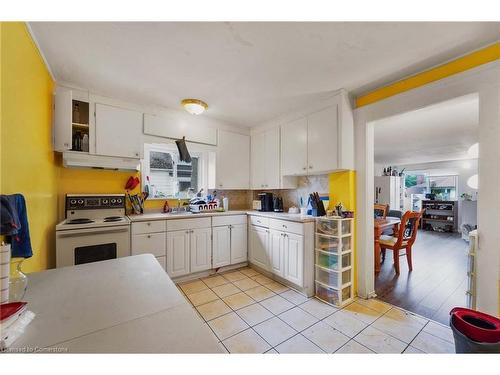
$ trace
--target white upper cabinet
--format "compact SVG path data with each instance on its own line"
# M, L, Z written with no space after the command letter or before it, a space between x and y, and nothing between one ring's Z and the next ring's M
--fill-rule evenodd
M313 111L297 119L283 124L281 128L281 159L283 176L297 176L309 174L321 174L339 170L354 169L354 143L352 111L346 93L341 90L325 108Z
M250 185L250 136L221 130L218 130L218 141L216 157L216 169L215 188L220 189L249 189Z
M282 173L284 176L303 175L307 174L307 153L308 149L307 136L307 118L304 117L290 122L281 128L281 157Z
M96 113L96 154L101 155L134 158L142 158L143 150L143 139L142 135L143 127L143 115L141 112L98 103L95 104Z
M333 169L337 169L338 164L337 147L331 147L338 144L338 121L337 106L333 106L307 116L308 142L308 173L322 173L327 172Z
M54 150L61 152L71 150L72 146L72 93L69 89L58 87L54 95L54 122L53 126L54 146Z
M255 190L266 189L296 188L296 183L295 179L283 179L281 174L280 163L280 129L277 127L251 135L251 188Z

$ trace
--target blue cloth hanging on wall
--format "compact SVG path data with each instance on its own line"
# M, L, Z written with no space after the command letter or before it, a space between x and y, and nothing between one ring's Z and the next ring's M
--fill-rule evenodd
M8 236L8 239L11 244L11 253L12 257L19 257L28 258L33 255L30 238L26 203L23 194L14 194L12 195L1 195L0 204L0 216L1 220L0 227L0 234Z

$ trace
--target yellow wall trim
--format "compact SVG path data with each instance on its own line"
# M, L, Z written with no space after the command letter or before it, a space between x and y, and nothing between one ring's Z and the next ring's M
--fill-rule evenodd
M430 83L447 77L476 67L500 59L500 43L496 43L480 50L471 53L449 62L386 86L382 87L364 95L360 96L356 99L356 107L361 107L384 99L395 95Z

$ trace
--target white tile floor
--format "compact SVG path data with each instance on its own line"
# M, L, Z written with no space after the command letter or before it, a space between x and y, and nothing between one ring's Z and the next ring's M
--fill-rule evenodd
M454 353L453 335L450 328L375 299L368 300L358 299L340 310L313 298L308 298L250 268L244 268L215 276L179 284L180 289L212 331L226 352L234 353Z

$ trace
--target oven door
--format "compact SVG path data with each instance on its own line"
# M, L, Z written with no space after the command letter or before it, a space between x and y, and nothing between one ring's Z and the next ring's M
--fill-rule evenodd
M56 268L118 258L130 255L130 237L129 226L107 226L109 227L82 229L56 231Z

